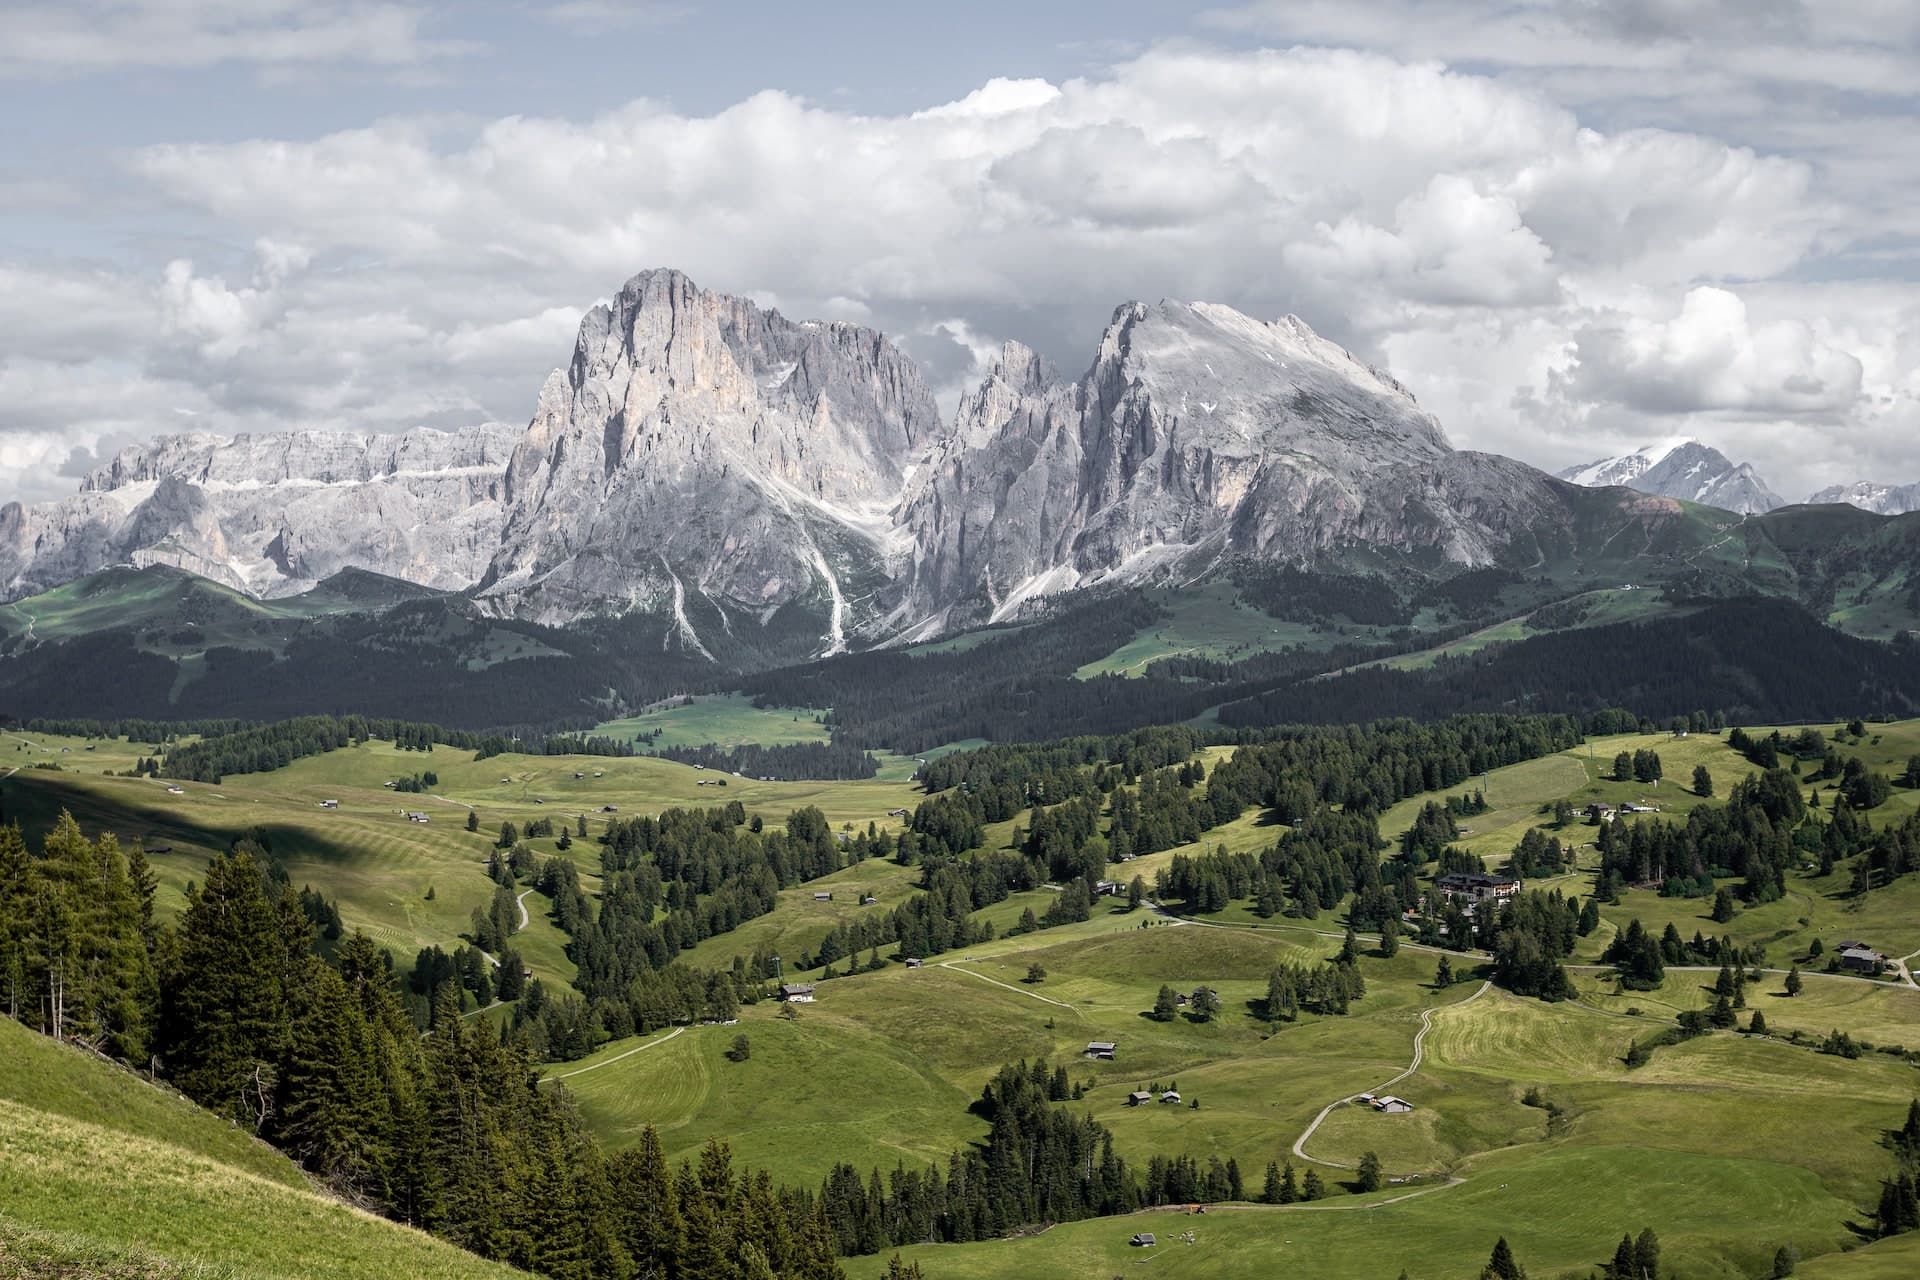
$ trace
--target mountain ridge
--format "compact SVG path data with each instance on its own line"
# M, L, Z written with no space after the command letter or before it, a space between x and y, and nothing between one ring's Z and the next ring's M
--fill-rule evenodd
M0 597L19 598L114 564L173 564L261 598L300 594L347 568L466 595L481 613L550 627L633 614L659 619L661 651L713 663L795 660L934 636L1023 616L1052 598L1101 587L1195 583L1251 563L1432 582L1477 569L1513 571L1699 557L1713 540L1714 516L1672 496L1576 487L1508 457L1458 450L1410 390L1290 316L1264 322L1217 303L1129 302L1116 307L1080 377L1065 377L1027 346L1011 341L946 419L916 365L880 332L854 324L798 320L658 268L640 273L582 319L569 363L548 376L525 428L492 423L457 432L176 435L121 451L58 503L0 508ZM1636 482L1705 457L1752 479L1696 442L1677 442L1636 471Z
M1621 455L1571 467L1556 473L1559 479L1587 487L1626 486L1651 495L1679 498L1748 515L1773 510L1788 504L1761 479L1749 463L1735 464L1719 451L1691 437L1677 437Z

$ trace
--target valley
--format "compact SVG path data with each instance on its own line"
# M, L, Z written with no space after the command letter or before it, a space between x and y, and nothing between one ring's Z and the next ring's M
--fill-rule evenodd
M1098 897L1086 919L1018 933L1020 913L1046 914L1060 888L1023 889L972 914L996 933L908 967L890 948L828 980L814 954L834 930L877 920L920 893L921 872L881 856L780 890L771 910L691 946L679 963L722 971L738 956L778 953L787 978L816 984L811 1003L747 1002L728 1026L692 1018L544 1065L545 1091L566 1091L588 1131L613 1152L656 1132L668 1158L695 1157L715 1137L778 1183L818 1187L842 1163L859 1176L932 1166L989 1137L972 1100L1007 1062L1060 1063L1076 1095L1061 1108L1111 1129L1115 1153L1137 1169L1174 1154L1233 1167L1246 1190L1196 1217L1163 1206L1129 1217L1065 1222L1031 1238L903 1248L931 1276L1094 1273L1139 1259L1130 1234L1155 1231L1154 1266L1173 1274L1262 1276L1274 1257L1313 1257L1319 1275L1364 1277L1386 1269L1468 1280L1501 1234L1536 1273L1556 1277L1603 1265L1620 1233L1653 1226L1676 1276L1748 1277L1783 1245L1848 1277L1902 1256L1905 1236L1858 1247L1888 1162L1877 1135L1897 1125L1916 1086L1902 1046L1920 1020L1920 993L1906 981L1822 973L1807 952L1859 936L1893 958L1920 951L1920 880L1906 874L1859 895L1845 870L1789 873L1784 895L1715 921L1703 901L1625 887L1566 958L1575 998L1548 1004L1493 986L1488 955L1361 928L1354 966L1366 989L1347 1014L1274 1022L1263 1009L1275 966L1322 964L1340 950L1354 904L1267 918L1246 898L1201 908L1165 894L1140 906ZM500 825L552 816L563 830L588 829L565 850L549 835L522 840L537 857L570 859L590 896L602 892L599 833L626 816L733 802L774 824L811 805L839 832L900 832L928 794L909 777L819 783L755 781L658 759L405 750L377 739L212 784L116 777L154 744L28 732L9 735L0 806L36 843L61 811L152 851L158 913L176 917L208 857L244 835L263 843L295 885L311 884L405 968L419 947L459 948L495 891L486 869ZM1392 841L1432 802L1480 794L1486 809L1461 817L1451 847L1498 867L1533 828L1559 836L1554 807L1657 803L1660 822L1721 802L1691 793L1696 766L1722 798L1754 770L1718 732L1609 734L1403 799L1379 815L1379 830ZM1647 1065L1627 1065L1629 1050L1714 1004L1713 967L1670 966L1658 990L1626 991L1601 955L1631 920L1762 948L1740 1017L1763 1013L1769 1035L1715 1033L1655 1049ZM1136 856L1118 872L1154 886L1186 859L1266 850L1286 828L1258 807L1190 841ZM528 918L508 944L551 993L580 977L547 893L516 887ZM1898 775L1920 750L1920 721L1825 728L1871 768ZM1595 891L1594 827L1580 821L1571 871L1526 882L1584 900ZM1289 1164L1326 1184L1325 1200L1261 1205L1266 1167ZM1218 1014L1150 1017L1161 987L1214 990ZM1665 765L1658 785L1610 777L1614 756L1652 750ZM1920 792L1898 786L1871 817L1877 827L1920 813ZM63 1229L108 1257L132 1241L98 1221ZM715 733L744 732L742 705L719 699L701 716ZM1025 820L990 823L977 856L1006 851ZM1874 1047L1856 1061L1815 1051L1836 1030ZM1354 1168L1371 1152L1384 1172L1380 1191L1350 1191ZM1348 1098L1389 1089L1413 1109L1389 1116ZM437 780L418 798L382 784L429 768ZM1182 1103L1130 1105L1129 1091L1177 1089ZM1194 756L1213 775L1236 753L1220 744ZM1434 966L1451 955L1460 981L1438 988ZM1111 1063L1082 1057L1092 1040L1118 1046ZM1789 962L1803 966L1799 995L1779 990ZM513 1003L477 1010L471 1016L508 1021ZM11 1248L44 1247L15 1223Z

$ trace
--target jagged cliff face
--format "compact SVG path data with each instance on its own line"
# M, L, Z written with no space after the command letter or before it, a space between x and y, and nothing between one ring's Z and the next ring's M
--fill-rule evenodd
M1863 481L1847 485L1833 486L1816 492L1807 500L1809 504L1846 503L1875 514L1898 515L1920 510L1920 483L1896 486Z
M1678 498L1744 514L1759 514L1784 506L1786 501L1773 492L1748 463L1735 464L1717 450L1690 439L1682 438L1643 448L1617 458L1605 459L1560 471L1560 478L1588 487L1626 486L1651 495Z
M62 503L0 509L0 593L18 597L116 563L168 563L262 595L290 594L349 566L476 595L483 609L558 625L588 615L646 611L670 620L666 644L714 657L742 647L783 656L921 636L1015 614L1040 597L1102 583L1191 579L1246 559L1329 569L1407 557L1432 573L1501 562L1526 567L1574 536L1578 492L1510 459L1458 452L1406 389L1290 317L1269 324L1212 304L1130 303L1117 309L1084 376L1070 380L1015 343L944 423L916 367L880 334L852 325L792 321L748 301L702 290L676 271L648 271L584 318L570 363L549 378L525 429L493 425L456 433L175 436L122 453Z
M26 596L114 564L169 564L263 597L298 593L344 568L357 567L441 589L463 589L481 574L499 541L507 460L521 430L502 424L486 424L455 433L421 429L397 435L313 432L227 437L199 434L164 437L128 449L86 477L75 497L26 509L14 503L0 510L0 595Z
M953 435L935 452L904 506L917 554L910 609L940 625L1008 616L1037 596L1105 581L1192 575L1234 557L1323 565L1359 547L1421 553L1465 565L1492 564L1520 531L1562 516L1546 478L1514 462L1453 451L1439 425L1402 386L1316 335L1294 316L1267 325L1220 305L1128 304L1117 311L1084 378L1063 384L1027 350L1010 344L982 387L963 401Z
M824 647L839 648L853 628L852 583L886 578L897 549L892 513L910 463L941 428L938 411L915 366L876 332L851 325L793 322L744 300L701 290L679 272L654 271L633 278L610 306L597 308L584 319L571 365L550 378L506 475L509 510L502 542L482 585L482 598L505 610L554 622L595 611L646 608L674 614L683 643L703 648L702 625L768 618L788 604L815 606L825 619Z

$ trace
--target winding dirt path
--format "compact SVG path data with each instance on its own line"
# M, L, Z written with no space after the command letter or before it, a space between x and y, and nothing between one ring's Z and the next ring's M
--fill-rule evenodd
M676 1027L666 1035L598 1063L572 1071L552 1075L544 1078L551 1080L561 1080L589 1072L614 1063L676 1038L685 1032L686 1027Z
M1327 938L1344 940L1345 933L1316 929L1304 924L1290 925L1260 925L1249 923L1230 924L1197 919L1177 914L1156 901L1149 899L1146 904L1157 915L1171 925L1219 929L1244 933L1268 934L1301 933ZM1491 953L1479 950L1459 950L1416 942L1403 938L1398 942L1401 949L1482 961L1491 959ZM1378 945L1379 935L1356 933L1356 939L1362 943Z
M519 929L523 930L527 928L530 922L530 918L524 900L533 890L529 889L520 893L516 899L516 904L519 911Z
M1414 1039L1412 1060L1406 1069L1367 1092L1377 1093L1394 1085L1416 1073L1423 1062L1424 1040L1431 1028L1433 1015L1445 1009L1457 1008L1473 1002L1490 990L1492 985L1490 981L1483 983L1472 995L1457 1003L1425 1010L1421 1015L1421 1025ZM1324 1107L1292 1146L1293 1154L1311 1163L1338 1169L1353 1169L1352 1165L1324 1160L1308 1155L1303 1146L1333 1110L1360 1097L1359 1092L1339 1098Z
M1077 1011L1072 1004L1041 995L1036 992L1011 985L948 962L937 962L937 967L961 973L1002 988L1061 1008Z

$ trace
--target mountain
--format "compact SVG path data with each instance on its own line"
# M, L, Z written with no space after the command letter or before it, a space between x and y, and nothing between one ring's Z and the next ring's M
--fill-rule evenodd
M1888 486L1863 481L1849 485L1833 486L1813 494L1808 500L1808 504L1848 504L1869 512L1885 515L1898 515L1920 510L1920 483L1898 486Z
M1558 478L1589 487L1624 485L1652 495L1678 498L1745 514L1758 514L1787 504L1746 463L1734 464L1718 451L1687 437L1647 446L1626 455L1569 468L1558 473Z
M1103 583L1192 577L1241 560L1333 567L1358 557L1407 556L1460 569L1494 565L1541 527L1570 524L1566 503L1546 476L1509 459L1454 451L1440 426L1403 386L1317 335L1296 316L1265 324L1224 306L1166 302L1125 304L1115 312L1085 376L1065 383L1027 348L1009 343L981 386L962 401L955 427L916 476L903 507L916 552L910 602L923 632L1009 616L1033 598Z
M1577 470L1571 485L1509 458L1458 450L1409 390L1290 316L1268 323L1212 303L1128 302L1115 310L1082 374L1065 377L1032 350L1012 342L945 421L916 365L880 333L857 325L791 319L748 300L703 289L676 270L643 271L583 318L568 365L548 377L528 426L439 431L166 437L119 454L61 502L0 510L0 599L21 600L110 567L177 566L260 600L299 596L347 569L467 597L405 614L483 636L482 618L538 629L631 621L622 638L651 648L620 659L753 670L886 643L904 644L1044 611L1069 593L1223 583L1267 573L1264 608L1289 609L1288 594L1365 577L1402 624L1451 625L1465 614L1418 602L1450 580L1485 573L1462 590L1485 603L1533 609L1609 580L1649 585L1682 575L1721 596L1747 588L1811 599L1824 567L1783 575L1772 558L1732 562L1722 515L1663 494L1745 510L1779 503L1749 471L1690 441ZM234 648L292 652L298 618L232 628ZM145 652L183 657L186 648L145 635ZM20 616L51 616L69 605L55 598ZM355 603L370 617L399 601ZM1637 489L1581 487L1623 477Z
M47 504L0 506L0 599L25 597L114 565L171 565L264 599L301 593L346 568L362 569L436 589L464 589L481 574L498 544L504 509L501 497L510 452L521 430L491 422L453 433L419 428L400 435L309 431L227 437L205 434L166 436L125 450L83 479L78 495Z
M914 459L942 430L939 411L916 366L879 333L855 325L791 320L748 301L700 289L678 271L644 271L583 320L570 366L551 375L506 473L504 538L480 584L480 596L505 611L546 622L565 622L586 613L642 610L672 616L680 644L707 654L738 627L765 629L792 606L819 616L811 647L829 652L844 648L855 621L848 597L886 591L901 547L890 515Z

